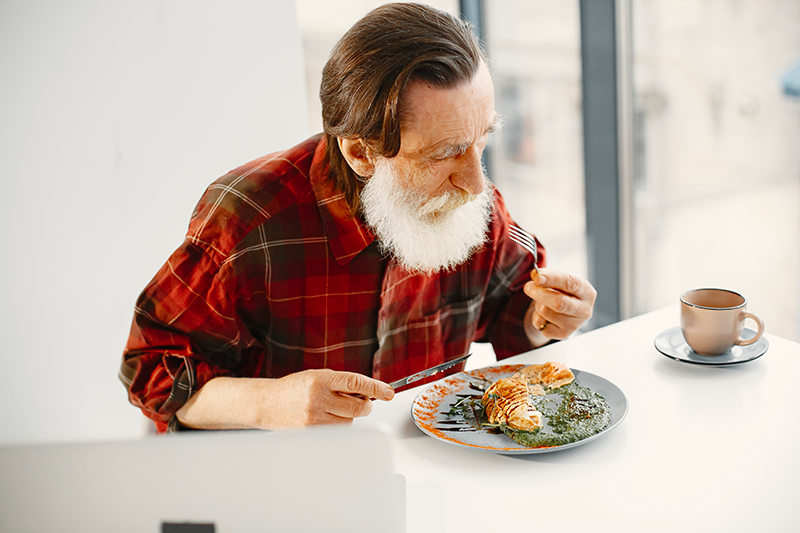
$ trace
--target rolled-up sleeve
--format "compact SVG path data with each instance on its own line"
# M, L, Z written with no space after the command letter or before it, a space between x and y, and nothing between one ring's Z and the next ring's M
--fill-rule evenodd
M127 389L130 401L155 422L159 431L165 431L174 415L196 391L212 378L231 374L230 370L237 362L243 339L231 301L220 278L218 266L204 250L187 240L169 259L141 294L136 303L131 331L124 351L119 377Z

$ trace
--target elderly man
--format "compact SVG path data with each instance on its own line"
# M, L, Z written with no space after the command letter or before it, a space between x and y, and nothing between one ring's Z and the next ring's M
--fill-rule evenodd
M479 45L467 24L445 13L417 4L389 4L370 12L341 38L324 69L320 91L325 132L283 152L272 154L240 167L209 186L193 214L186 239L139 297L120 375L132 403L155 421L159 431L181 428L279 428L348 422L371 411L371 399L390 400L394 393L386 383L466 353L473 341L490 341L501 359L568 336L590 317L596 293L587 281L549 269L534 273L532 256L508 238L510 219L501 195L484 177L480 156L497 121L491 76Z

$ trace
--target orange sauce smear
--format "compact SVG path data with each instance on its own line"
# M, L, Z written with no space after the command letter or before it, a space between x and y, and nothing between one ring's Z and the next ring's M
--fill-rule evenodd
M416 401L414 411L419 427L441 439L465 446L490 450L509 451L519 450L521 447L505 447L501 448L476 445L462 442L434 427L436 420L436 415L442 408L442 404L446 397L452 393L455 386L463 382L459 378L446 378L429 388L423 396ZM502 375L515 372L525 367L527 365L501 365L467 372L468 375L482 379L493 381Z

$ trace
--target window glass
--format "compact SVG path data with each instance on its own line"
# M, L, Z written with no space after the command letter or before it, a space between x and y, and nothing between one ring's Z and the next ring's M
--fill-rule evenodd
M680 293L693 288L715 286L738 290L749 300L748 308L766 320L767 332L798 341L800 335L800 98L785 93L782 78L800 59L800 2L793 0L632 0L636 152L634 204L635 310L640 313L677 303Z
M489 176L504 196L512 215L519 224L539 237L547 249L549 266L585 277L587 269L582 136L580 32L578 0L494 0L484 3L485 37L495 82L497 111L504 117L504 127L492 139L487 160Z

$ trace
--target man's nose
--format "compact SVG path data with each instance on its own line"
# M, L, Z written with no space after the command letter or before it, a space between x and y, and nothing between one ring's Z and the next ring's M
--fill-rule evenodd
M464 190L473 195L478 195L485 189L485 179L481 159L482 151L477 145L472 145L459 159L460 166L455 170L451 176L451 180L454 185Z

